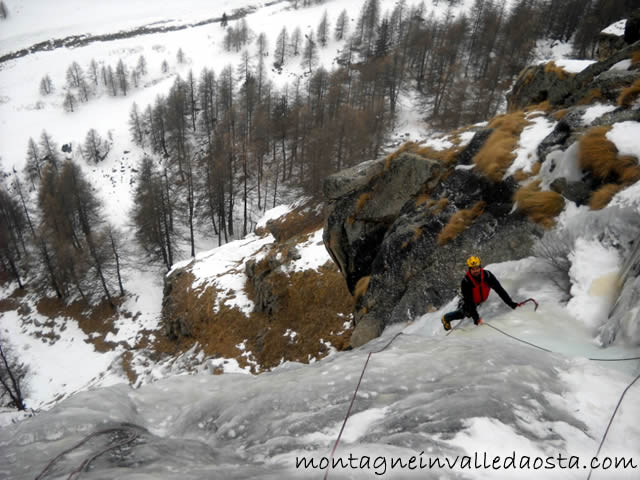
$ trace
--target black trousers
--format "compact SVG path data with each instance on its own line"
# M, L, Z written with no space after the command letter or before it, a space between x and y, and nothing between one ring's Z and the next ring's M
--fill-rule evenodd
M457 310L450 312L446 313L444 316L445 320L450 323L454 320L458 320L462 319L466 317L470 317L472 315L467 314L463 309L457 309ZM475 320L473 324L476 324Z

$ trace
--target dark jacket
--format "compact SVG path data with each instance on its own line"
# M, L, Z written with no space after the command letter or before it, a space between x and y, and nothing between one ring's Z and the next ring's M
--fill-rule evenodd
M494 275L490 271L482 269L481 274L478 278L473 278L468 271L461 283L461 288L463 304L462 308L465 314L473 319L475 323L480 318L476 307L486 299L491 289L495 290L502 300L514 310L518 305L513 301Z

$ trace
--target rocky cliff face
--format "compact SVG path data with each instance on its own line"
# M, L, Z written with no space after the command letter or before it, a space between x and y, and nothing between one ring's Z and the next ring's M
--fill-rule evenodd
M640 50L640 40L629 45L626 45L604 60L594 63L578 74L571 74L552 64L533 65L526 68L520 73L507 97L509 112L522 109L530 105L548 101L551 105L559 107L570 107L588 103L595 98L615 103L622 89L631 86L637 77L637 72L640 67L638 63L632 64L630 69L609 70L615 65L625 60L631 60L634 54Z
M370 162L330 177L324 183L324 193L329 200L330 210L324 232L325 245L345 276L349 289L356 299L355 327L350 344L358 346L379 335L387 324L411 320L454 296L463 262L470 253L478 253L489 263L526 256L530 252L532 232L536 229L522 214L512 212L512 196L517 185L512 181L493 183L483 176L463 168L458 169L418 153L420 149L416 147L385 159ZM457 155L454 164L464 165L480 147L488 132L483 130L476 133L476 139ZM442 235L446 226L451 226L451 238ZM457 212L460 224L451 222Z
M387 158L370 161L327 178L323 186L329 209L324 229L324 243L345 278L348 289L355 298L355 329L350 340L353 346L358 346L379 335L388 324L410 320L448 301L456 294L466 257L471 254L480 254L485 264L521 258L528 255L543 226L552 228L554 216L561 212L566 200L600 209L614 194L637 181L640 173L637 157L621 157L604 136L614 123L640 120L640 110L635 99L639 96L640 62L631 59L640 52L640 42L636 41L574 76L553 65L530 66L521 73L509 95L509 111L529 124L536 116L545 118L555 128L538 144L536 164L531 171L506 174L523 127L503 127L514 120L496 119L487 128L475 127L473 139L463 148L451 148L446 155L418 145L407 145ZM586 122L582 116L593 102L616 105L592 121ZM602 146L610 151L610 165L604 172L594 165L600 161L597 150ZM570 168L559 164L567 159L582 169L581 174L563 175ZM541 171L554 181L543 185L535 177Z

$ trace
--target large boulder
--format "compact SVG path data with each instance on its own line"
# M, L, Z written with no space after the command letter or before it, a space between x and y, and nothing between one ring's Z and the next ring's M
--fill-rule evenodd
M632 42L625 42L625 31L626 29L625 24L629 22L625 20L617 22L601 32L600 33L597 38L597 42L596 55L599 60L604 60L609 57L622 48L628 43L634 43Z
M327 179L325 186L330 208L324 233L325 245L340 267L349 288L356 298L356 327L351 338L351 346L359 346L378 336L388 324L410 320L447 301L455 295L466 258L471 253L479 254L488 263L523 257L529 254L535 228L520 214L512 212L512 197L517 185L511 180L496 183L468 168L451 168L431 159L408 153L401 153L394 158L368 163L364 168L370 173L364 174L362 169L345 171ZM475 211L475 220L445 243L440 235L455 213L462 211ZM457 156L461 159L470 158L483 146L483 141L472 141L466 149ZM486 139L487 132L477 132L477 137ZM349 183L349 175L353 175L353 183ZM336 194L339 183L341 196Z
M323 183L323 192L331 206L324 232L324 241L330 254L345 277L349 289L353 294L357 282L360 278L369 275L376 251L389 227L393 224L404 204L415 195L419 193L430 180L437 178L441 168L439 162L408 153L403 153L394 159L383 159L371 161L328 177Z
M640 49L640 40L613 53L604 60L594 63L577 74L571 74L552 64L528 66L520 73L507 97L508 111L515 111L547 100L552 105L569 107L585 101L591 96L608 100L615 100L622 90L632 84L638 77L637 71L609 70L618 62L631 58L634 52Z

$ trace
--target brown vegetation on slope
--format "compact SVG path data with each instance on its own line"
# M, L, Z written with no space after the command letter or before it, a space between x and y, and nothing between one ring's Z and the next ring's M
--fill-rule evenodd
M640 78L638 78L633 84L626 88L622 90L617 100L617 105L629 108L633 102L640 96Z
M473 160L478 169L492 181L497 182L502 180L506 171L509 167L515 158L514 151L518 143L522 131L529 123L522 111L515 112L499 116L494 118L488 126L494 130L478 153L475 156Z
M471 225L476 218L483 214L487 202L479 201L470 209L460 210L453 214L448 223L439 234L437 239L438 245L443 246L452 240Z
M605 135L611 130L611 126L598 126L590 129L582 136L579 142L578 160L581 168L590 172L601 185L592 195L590 202L591 208L596 209L604 208L616 193L626 187L640 180L640 168L637 158L627 155L619 155L617 148Z
M540 180L537 180L527 185L520 188L514 195L514 200L517 204L517 209L527 215L532 221L541 225L547 228L551 228L555 223L554 218L561 213L565 205L565 201L561 194L550 191L540 191Z

